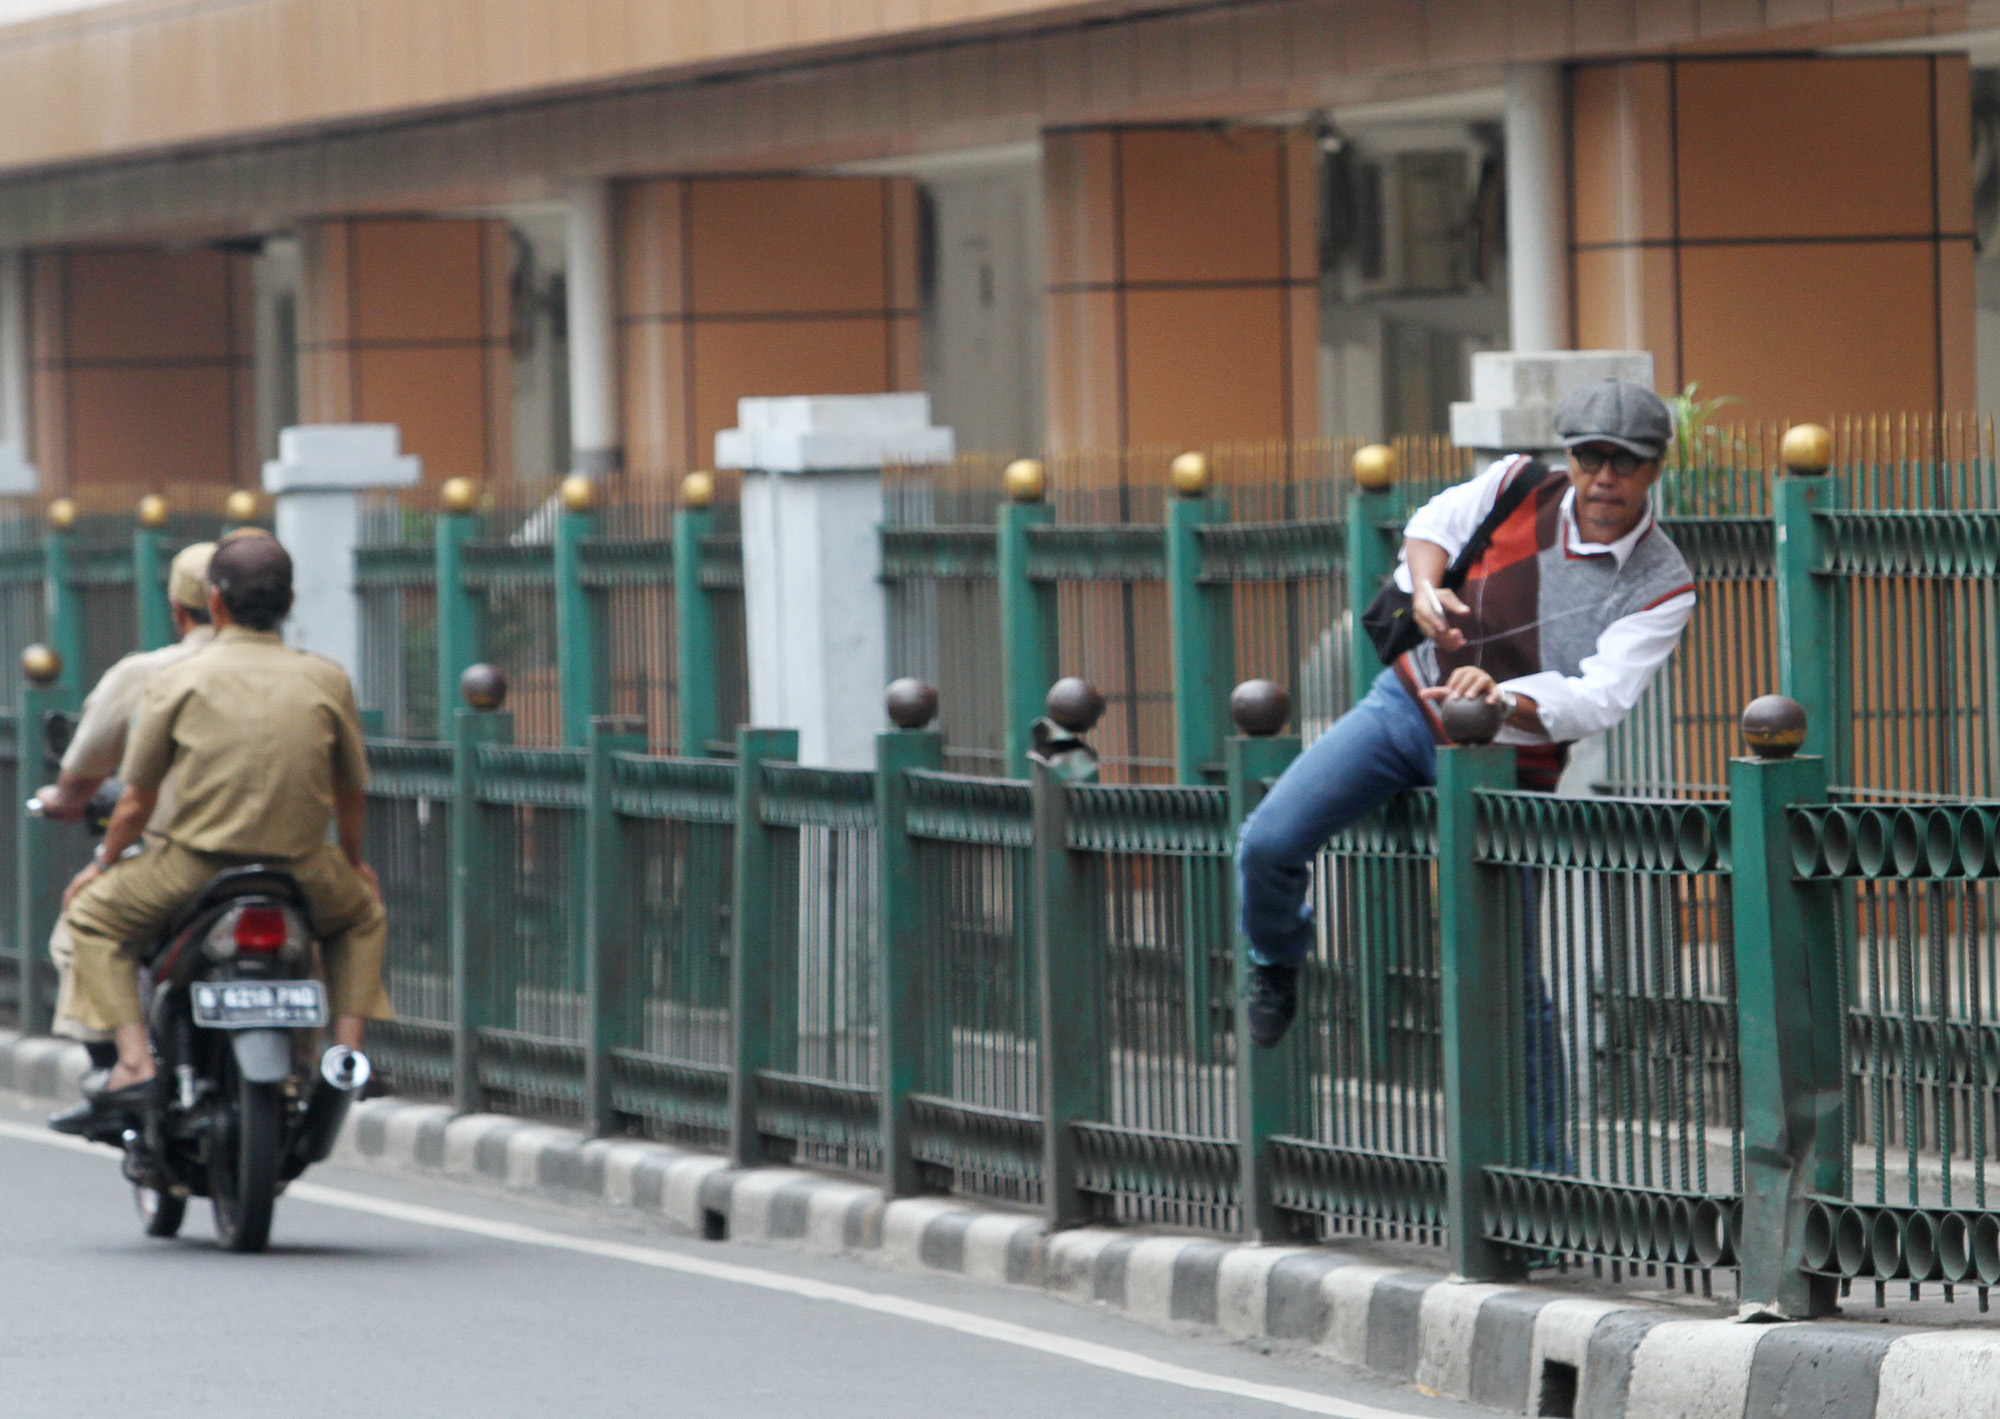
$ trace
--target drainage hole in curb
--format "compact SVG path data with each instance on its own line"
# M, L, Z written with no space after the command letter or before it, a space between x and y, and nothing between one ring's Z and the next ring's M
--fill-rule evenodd
M725 1213L715 1208L703 1208L702 1235L704 1240L713 1241L722 1241L727 1239L728 1224ZM1572 1393L1574 1387L1572 1380Z
M1542 1416L1561 1416L1568 1419L1575 1415L1578 1381L1576 1365L1545 1359L1542 1375L1541 1396L1537 1413Z

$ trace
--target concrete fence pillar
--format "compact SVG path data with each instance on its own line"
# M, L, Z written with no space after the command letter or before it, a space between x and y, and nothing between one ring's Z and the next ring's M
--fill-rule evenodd
M887 597L881 578L882 467L888 461L942 462L953 456L952 431L930 425L928 395L920 394L741 399L738 428L717 434L717 465L744 471L741 516L751 722L798 729L800 763L861 770L874 765L874 734L885 725L881 691L888 680Z
M302 425L281 431L278 458L264 464L264 488L275 500L274 532L294 560L295 607L285 629L288 643L331 659L358 678L360 666L360 603L354 580L355 550L360 538L363 495L370 490L413 487L420 480L421 459L401 453L397 426L390 424Z
M1505 119L1505 156L1508 188L1507 215L1509 311L1512 348L1519 353L1563 350L1571 347L1569 282L1567 118L1561 65L1554 63L1513 65L1508 71Z

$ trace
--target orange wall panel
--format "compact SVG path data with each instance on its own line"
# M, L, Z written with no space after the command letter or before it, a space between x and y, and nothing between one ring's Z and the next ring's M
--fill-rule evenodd
M737 401L742 397L818 393L881 393L922 387L922 340L917 301L916 200L914 184L902 179L795 177L651 179L619 187L619 318L622 336L626 468L633 479L670 484L687 471L711 464L715 433L736 424Z
M1585 67L1574 72L1572 83L1573 184L1574 230L1578 242L1664 240L1673 235L1672 182L1673 141L1669 66L1661 61Z
M1119 135L1125 281L1250 280L1278 278L1286 273L1286 209L1288 196L1282 131L1269 129L1136 129Z
M70 460L78 476L69 486L92 483L158 487L171 484L239 482L234 437L236 389L227 365L83 368L73 372L69 384Z
M1676 64L1681 239L1904 234L1931 229L1933 193L1931 161L1931 61L1918 57L1717 60Z
M425 482L433 486L447 478L502 479L512 477L511 418L512 381L506 223L489 220L370 218L316 223L304 232L299 347L301 415L308 422L389 422L399 425L403 449L423 459Z
M1682 254L1683 347L1687 379L1699 381L1706 393L1738 395L1753 418L1823 420L1835 411L1904 411L1937 408L1939 399L1932 246L1926 242L1751 245L1686 248Z
M881 310L887 305L887 183L870 179L814 178L705 179L692 183L692 229L688 243L692 273L693 307L697 313L807 312Z
M239 483L255 478L255 424L249 270L246 256L214 250L171 251L149 248L98 248L34 252L29 273L34 457L49 491L66 491L86 486L155 487L188 482Z
M1837 413L1946 411L1970 408L1975 395L1969 219L1969 78L1963 56L1751 56L1647 61L1580 68L1572 80L1573 282L1578 339L1584 346L1650 349L1663 392L1697 381L1706 395L1735 397L1730 415L1754 420L1823 419Z
M1044 303L1047 445L1056 452L1308 437L1316 430L1318 318L1316 180L1309 129L1276 127L1151 126L1049 132L1044 139L1044 200L1048 287Z
M1283 439L1289 435L1285 293L1281 288L1243 291L1228 289L1153 291L1136 289L1126 295L1128 411L1127 442L1134 446L1197 445L1238 440Z

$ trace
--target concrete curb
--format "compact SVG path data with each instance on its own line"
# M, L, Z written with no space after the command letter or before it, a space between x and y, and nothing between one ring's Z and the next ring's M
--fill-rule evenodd
M1331 1249L1266 1247L1099 1228L1047 1233L1038 1217L935 1198L887 1200L877 1188L789 1168L733 1169L718 1157L642 1141L597 1139L500 1115L456 1115L446 1106L382 1099L356 1105L334 1158L344 1163L429 1171L551 1197L638 1210L694 1235L794 1245L825 1253L858 1253L899 1269L946 1272L993 1283L1032 1286L1084 1303L1101 1303L1151 1324L1214 1327L1233 1339L1294 1342L1392 1381L1517 1414L1571 1414L1589 1419L1758 1419L1779 1414L1821 1419L1915 1419L1948 1411L1957 1419L2000 1419L2000 1331L1941 1331L1839 1323L1755 1325L1687 1318L1665 1307L1610 1302L1539 1288L1462 1283L1431 1272L1370 1265ZM56 1100L74 1097L85 1059L79 1046L0 1031L0 1088Z

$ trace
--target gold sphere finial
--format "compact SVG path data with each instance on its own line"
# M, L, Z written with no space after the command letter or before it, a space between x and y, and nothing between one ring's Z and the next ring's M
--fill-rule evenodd
M1187 451L1174 458L1170 467L1172 485L1176 493L1184 497L1197 497L1206 493L1210 478L1210 463L1206 454L1198 451Z
M45 685L52 683L61 675L63 667L62 658L58 652L45 644L35 643L24 648L21 655L22 670L34 684Z
M597 489L592 479L580 474L571 474L563 479L560 491L565 508L571 512L583 513L592 511L596 504Z
M162 528L167 522L169 510L166 500L157 494L147 494L140 499L136 508L136 516L141 525L150 529Z
M1827 472L1832 462L1832 439L1828 430L1821 425L1806 423L1790 426L1783 439L1781 449L1783 463L1789 472L1802 476L1818 476Z
M1369 491L1383 491L1394 485L1399 474L1399 457L1394 447L1387 444L1377 443L1364 446L1355 453L1352 463L1353 476L1360 487Z
M1034 458L1020 458L1009 463L1003 473L1003 484L1008 497L1016 502L1033 503L1041 501L1046 493L1046 470L1042 461Z
M472 480L464 477L454 477L444 481L439 490L440 502L445 511L453 513L468 513L476 508L479 497L478 485Z
M681 505L689 509L696 510L706 509L713 504L716 490L714 474L706 469L689 472L684 478L681 487Z
M66 531L73 527L78 515L77 505L72 499L64 497L54 500L47 509L47 517L52 527L60 531Z
M260 507L258 495L249 489L237 489L228 494L223 503L224 516L229 521L241 524L253 521L257 515Z

